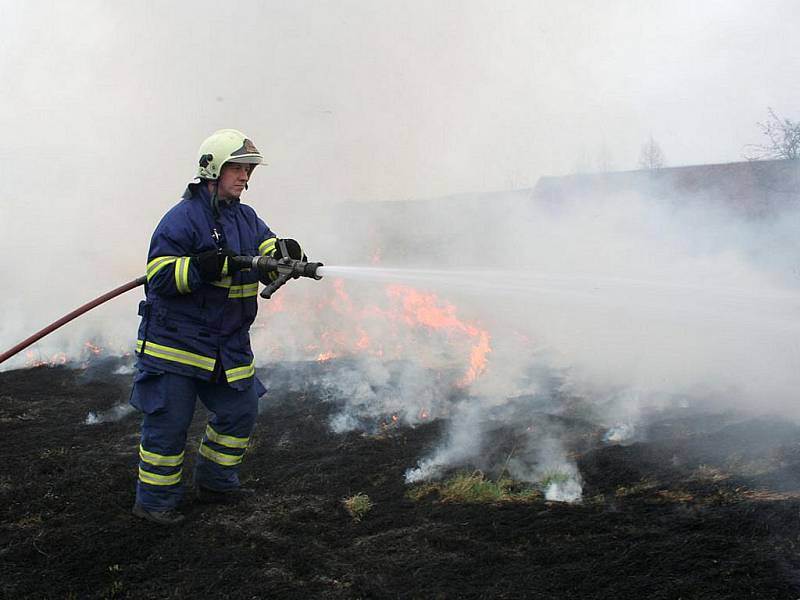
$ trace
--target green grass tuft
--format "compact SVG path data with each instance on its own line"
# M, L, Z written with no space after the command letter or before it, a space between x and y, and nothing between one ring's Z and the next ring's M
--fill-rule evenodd
M343 505L354 521L360 521L371 509L374 505L369 496L363 493L359 493L355 495L342 500Z
M496 481L488 479L479 471L472 472L461 472L442 482L427 482L414 486L406 492L406 496L413 501L418 501L435 493L443 502L468 503L533 502L542 498L542 494L539 489L528 486L507 478L502 478Z

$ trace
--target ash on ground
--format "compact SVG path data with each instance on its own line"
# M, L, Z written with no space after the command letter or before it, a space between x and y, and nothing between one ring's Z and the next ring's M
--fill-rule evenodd
M504 404L481 429L482 455L464 462L494 477L513 468L534 475L542 465L528 456L566 457L581 479L581 502L550 502L544 497L523 502L448 502L432 493L411 499L405 471L437 453L469 398L466 393L441 399L441 413L412 421L368 422L369 428L333 431L330 420L346 406L293 364L258 372L270 386L242 472L243 483L257 491L253 499L228 507L200 505L189 494L183 507L190 524L168 532L132 517L140 417L133 412L88 425L87 414L110 415L128 400L131 378L111 365L88 376L77 370L44 367L0 373L0 544L2 597L173 598L224 595L230 598L675 598L679 597L788 599L800 596L800 561L796 548L800 527L800 427L778 419L749 419L677 406L650 416L624 444L603 437L614 424L593 423L575 400L542 402L538 413L521 411L526 400ZM184 473L191 473L206 414L199 403L187 445ZM341 501L359 493L368 494L373 506L359 521L352 518ZM348 364L308 365L321 378Z

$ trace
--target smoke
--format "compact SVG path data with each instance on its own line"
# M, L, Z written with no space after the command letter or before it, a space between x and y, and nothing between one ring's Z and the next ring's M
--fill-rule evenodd
M456 414L450 424L445 442L435 451L431 457L421 460L419 466L408 470L405 475L407 482L413 483L438 477L448 469L467 463L479 456L483 447L484 429L486 422L485 415L480 404L476 403L469 403Z
M114 422L122 419L135 411L133 407L126 403L126 404L117 405L106 411L99 412L91 411L87 414L84 423L87 425L93 425L108 422Z
M439 447L406 472L409 483L443 475L456 466L480 464L496 441L485 435L487 424L497 420L498 407L513 406L516 410L502 417L507 424L519 419L518 406L542 415L577 416L569 398L581 399L581 413L604 432L597 442L630 442L646 429L646 415L668 407L761 412L796 419L799 413L793 400L800 378L796 369L800 303L797 272L798 240L787 234L798 226L799 213L789 210L756 220L722 206L715 197L685 203L676 191L669 203L642 193L613 198L588 192L555 205L528 199L520 203L518 193L477 196L459 212L456 199L383 206L346 206L330 220L359 216L376 224L371 239L382 240L383 261L391 267L332 269L347 277L296 287L285 297L304 317L304 328L274 312L265 314L262 333L280 341L283 355L308 359L333 348L362 357L351 368L331 373L319 384L344 406L331 420L334 430L365 429L392 415L408 425L418 424L421 410L448 417L448 429ZM545 483L548 497L573 500L580 496L580 481L567 432L536 423L537 437L517 447L505 467L515 477ZM422 321L388 319L394 299L386 290L388 282L398 280L436 298L437 306L452 306L460 322L487 332L490 347L485 370L465 388L458 388L458 369L464 370L475 338L434 329ZM332 252L368 262L377 249L366 244L345 249L340 242ZM390 373L385 361L388 345L404 369ZM333 338L348 331L351 337L321 348L326 332ZM408 224L420 224L417 235L408 235ZM434 380L430 375L447 367L447 375ZM456 404L447 390L460 389Z
M542 175L566 172L579 156L601 147L623 169L634 165L641 142L653 134L673 165L737 160L768 104L782 112L795 101L794 3L661 4L626 1L613 8L552 2L459 2L458 11L438 3L210 3L9 2L3 9L0 71L6 82L0 108L7 124L0 146L4 167L0 213L3 249L0 347L6 349L75 307L143 273L150 233L192 177L197 144L216 128L233 126L248 132L267 157L245 197L279 235L298 238L310 256L331 265L436 270L401 282L437 296L426 304L455 317L461 325L437 329L407 315L400 290L393 295L376 279L291 283L262 308L253 336L258 362L315 360L348 353L360 358L346 374L319 383L329 395L351 399L332 425L338 430L363 426L381 413L416 425L424 413L450 416L454 431L429 459L436 465L474 459L489 411L523 395L558 410L549 377L560 377L560 395L586 398L598 423L637 432L646 407L681 402L747 408L798 417L792 395L797 388L797 213L748 222L715 203L675 194L671 204L633 193L611 199L586 193L555 205L532 202L526 189ZM87 340L113 355L133 352L139 289L81 317L0 368L79 357ZM350 201L432 197L461 191L523 188L506 194L472 194L427 203L393 203L382 208ZM551 463L546 449L532 446L530 465ZM240 62L218 47L248 48ZM212 15L188 28L187 14ZM486 365L470 366L484 352Z

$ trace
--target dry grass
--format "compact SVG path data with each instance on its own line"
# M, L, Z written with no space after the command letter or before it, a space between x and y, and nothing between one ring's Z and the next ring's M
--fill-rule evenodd
M496 481L486 479L483 473L479 471L459 473L443 482L427 482L413 487L405 494L410 500L418 501L431 494L436 494L443 502L473 503L530 502L542 499L542 494L539 489L526 486L509 478L502 478Z

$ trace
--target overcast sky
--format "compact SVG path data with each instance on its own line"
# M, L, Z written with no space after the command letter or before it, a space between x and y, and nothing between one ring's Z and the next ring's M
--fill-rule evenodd
M0 0L0 114L2 118L0 203L2 280L15 289L0 304L5 316L0 338L7 346L27 325L14 326L20 316L41 325L97 293L140 274L153 226L194 175L197 146L215 129L234 126L249 134L270 164L257 170L247 198L276 230L304 238L303 220L317 207L343 201L391 200L533 186L540 175L567 173L604 155L616 169L635 169L641 144L652 134L671 165L741 161L743 146L760 140L755 122L765 117L768 105L790 118L800 119L800 55L796 48L800 2L786 1L476 1L152 1Z
M5 170L18 171L21 162L42 161L64 186L81 179L93 194L102 189L110 202L120 197L108 188L112 182L135 181L148 192L174 196L193 173L194 153L205 134L230 125L246 131L268 157L271 167L259 173L257 189L280 202L394 199L529 186L542 174L562 174L606 151L617 169L635 168L641 143L652 133L672 165L741 160L743 145L759 140L755 122L765 116L767 106L798 119L800 55L796 50L800 5L797 1L511 1L285 1L189 2L2 1L0 64L4 92L0 100L5 134L0 144ZM51 190L25 183L4 188L4 201Z

